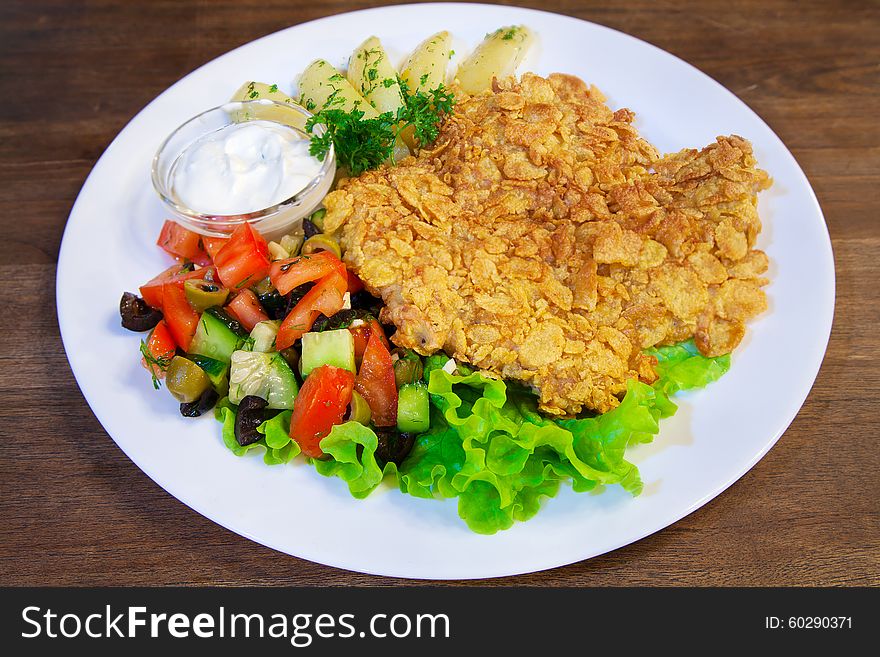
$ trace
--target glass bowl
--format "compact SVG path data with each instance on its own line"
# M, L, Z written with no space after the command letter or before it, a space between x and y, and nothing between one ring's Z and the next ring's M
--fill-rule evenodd
M226 237L243 223L249 223L269 240L300 229L301 221L317 208L332 186L336 170L335 156L332 147L325 156L318 174L300 191L291 197L269 207L244 214L230 215L206 214L188 207L175 195L172 183L174 165L182 153L192 144L205 135L230 125L255 120L269 121L292 128L308 140L305 125L312 114L301 107L264 99L245 101L234 101L205 111L182 124L162 143L153 159L151 176L154 188L177 222L189 229L200 234L213 237ZM314 127L315 134L323 134L324 126L320 125Z

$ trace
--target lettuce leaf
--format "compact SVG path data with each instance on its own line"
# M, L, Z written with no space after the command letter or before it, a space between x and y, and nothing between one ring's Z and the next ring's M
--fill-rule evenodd
M319 473L325 476L337 476L347 483L350 493L356 498L363 499L380 484L386 474L397 472L393 463L380 467L375 457L378 439L376 434L368 427L352 420L343 424L333 426L329 434L321 440L320 447L327 456L321 459L312 459L311 462Z
M243 456L252 450L263 451L263 460L268 465L278 465L288 463L300 453L299 445L288 436L289 427L292 411L284 411L265 421L256 430L265 437L247 446L241 446L235 438L234 428L238 407L229 402L228 397L223 397L215 407L215 418L222 423L222 438L225 445L237 456Z
M326 458L310 460L320 474L342 478L355 498L364 498L387 477L395 479L401 492L424 498L457 498L459 515L473 531L489 535L535 516L543 499L555 496L565 481L578 493L614 484L637 496L643 488L638 469L624 458L628 446L651 441L659 431L660 420L673 414L677 408L669 397L679 391L702 387L716 380L730 368L730 357L705 358L691 342L648 350L657 360L658 380L652 385L633 380L628 382L626 395L617 408L598 416L573 419L553 419L538 414L536 396L515 382L505 382L458 364L453 375L442 369L449 357L436 355L426 359L425 376L431 396L431 429L416 437L412 451L399 467L376 458L377 436L370 428L352 421L335 427L320 443ZM216 412L223 425L224 442L239 456L254 447L264 447L266 463L286 463L299 453L299 448L288 436L290 411L277 415L258 429L265 437L252 446L242 448L234 439L234 408L223 399Z
M660 379L653 385L669 396L679 391L704 387L710 383L715 381L728 371L730 366L730 355L726 354L715 358L707 358L700 353L692 340L673 345L646 351L658 359L656 370Z

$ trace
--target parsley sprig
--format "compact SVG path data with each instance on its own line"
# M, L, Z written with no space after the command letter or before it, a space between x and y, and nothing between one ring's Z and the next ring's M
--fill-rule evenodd
M337 109L323 109L310 118L306 124L306 130L312 133L310 144L310 153L322 161L333 144L338 164L348 169L350 175L354 176L377 167L392 157L395 142L402 131L411 126L416 140L420 146L429 145L437 138L442 121L454 108L455 96L442 85L430 91L417 90L411 94L404 80L398 80L405 103L396 113L386 112L375 118L365 119L363 110L355 109L348 111ZM317 125L326 126L323 134L316 134L313 129Z

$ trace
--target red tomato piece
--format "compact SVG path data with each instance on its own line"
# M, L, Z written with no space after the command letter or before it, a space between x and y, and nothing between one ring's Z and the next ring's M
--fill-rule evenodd
M167 252L174 257L195 262L201 265L210 264L210 260L202 247L202 236L170 220L165 220L157 244Z
M162 320L154 328L149 337L146 343L146 350L150 357L149 363L145 355L142 359L142 365L157 379L163 379L165 376L165 369L170 361L174 356L176 352L176 344L164 320Z
M348 271L348 293L354 294L364 289L364 285L360 278L353 273Z
M276 337L276 349L281 350L289 347L305 333L309 331L320 314L329 317L343 309L344 301L343 296L346 285L337 273L333 273L323 278L307 292L283 321Z
M223 237L212 237L202 236L202 245L208 256L213 260L217 253L227 242L229 238Z
M359 366L362 361L363 355L366 349L372 330L370 324L364 324L354 327L349 327L349 331L352 333L354 340L355 362Z
M289 436L297 442L305 455L314 458L322 456L323 452L320 447L321 440L328 435L334 425L342 423L352 396L354 384L354 374L344 369L328 365L324 365L313 370L306 379L295 400L291 418Z
M371 410L373 423L378 427L393 426L397 424L397 417L398 397L391 355L379 336L379 332L372 331L355 381L355 388L367 402Z
M253 330L258 322L269 320L269 318L253 291L246 289L240 291L226 307L226 310L231 314L249 331Z
M343 263L332 253L328 251L320 251L316 253L272 262L270 270L270 278L273 285L281 295L287 294L295 288L305 283L319 280L332 273L337 273L344 281L348 281L348 273ZM348 290L347 282L343 293Z
M188 279L201 278L212 278L216 275L216 271L214 267L207 267L191 271L184 268L180 264L175 264L139 288L140 294L147 304L153 308L162 309L163 303L163 288L165 283L170 282L181 282Z
M267 242L250 224L245 223L235 230L227 241L216 253L214 257L214 263L217 268L220 279L224 286L234 289L245 287L256 283L268 274L270 265Z
M192 307L187 300L183 282L179 281L172 281L164 284L162 309L165 322L174 340L184 351L188 350L198 325L199 315Z
M372 333L376 333L388 351L390 351L390 344L380 323L374 318L370 317L364 320L365 323L354 327L349 327L350 332L352 333L354 338L355 356L356 363L360 365L370 337Z

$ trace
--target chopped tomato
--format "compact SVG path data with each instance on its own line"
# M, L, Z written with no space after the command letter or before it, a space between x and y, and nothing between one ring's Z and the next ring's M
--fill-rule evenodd
M235 230L227 241L214 256L214 263L217 268L221 282L227 287L231 289L246 287L256 283L268 274L270 263L267 244L264 238L249 224L245 223Z
M353 334L355 350L355 359L357 364L360 365L371 334L376 333L388 351L390 351L390 344L380 323L375 318L369 317L364 320L364 323L354 327L349 327L349 331Z
M141 361L143 366L149 371L155 379L163 379L165 375L165 370L176 352L176 344L164 320L161 320L153 329L146 343L144 356ZM150 356L148 361L147 354Z
M223 237L212 237L202 236L202 245L208 256L213 260L218 252L227 242L229 238Z
M270 278L273 285L281 295L287 294L292 290L302 284L319 280L332 273L337 273L344 281L348 281L348 273L343 263L332 253L328 251L320 251L316 253L271 262ZM347 284L343 292L348 290Z
M162 293L163 297L162 308L164 319L174 340L184 351L188 350L198 325L199 315L187 301L183 281L171 281L164 284Z
M344 301L345 284L335 272L323 278L308 291L283 321L276 337L276 347L279 351L289 347L305 333L309 331L320 314L329 317L343 309Z
M210 259L202 247L202 236L170 220L165 220L157 244L167 252L174 257L195 262L201 265L210 264Z
M227 303L226 310L231 314L250 332L259 322L269 320L268 314L266 314L255 293L248 289L240 291L228 305Z
M367 402L371 410L373 423L378 427L393 426L397 424L397 415L398 397L392 360L390 353L383 343L378 332L374 331L370 335L355 382L355 388Z
M179 264L175 264L139 288L141 296L149 306L159 309L163 308L163 288L165 283L173 281L181 282L185 280L196 278L213 278L216 272L212 266L190 271Z
M289 436L297 442L305 455L314 458L322 456L323 452L320 447L321 440L328 435L335 424L341 424L351 400L354 383L354 374L344 369L328 365L324 365L313 370L306 379L295 400L290 423Z
M348 293L354 294L364 289L364 285L360 278L353 273L348 271Z

